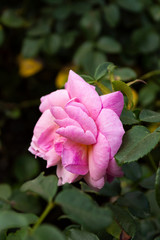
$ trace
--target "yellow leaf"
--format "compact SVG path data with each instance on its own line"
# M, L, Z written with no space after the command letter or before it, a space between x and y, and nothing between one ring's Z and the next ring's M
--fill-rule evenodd
M20 76L24 77L26 78L31 76L37 73L42 70L43 66L43 64L39 61L35 59L31 59L31 58L26 59L20 56L18 58L19 72Z
M61 88L65 86L63 85L67 82L68 78L68 73L71 68L74 72L75 70L76 72L77 68L76 66L67 66L69 67L62 68L58 74L57 75L55 82L55 86L58 88Z
M151 133L155 131L160 125L160 123L152 123L154 124L150 124L148 127L148 128Z
M132 99L134 107L137 105L138 101L138 95L136 91L132 88L131 87L132 93L133 99Z

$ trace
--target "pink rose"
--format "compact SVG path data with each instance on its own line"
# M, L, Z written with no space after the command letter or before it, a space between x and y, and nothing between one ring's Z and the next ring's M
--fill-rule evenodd
M82 178L93 188L97 189L101 189L106 181L112 181L115 177L119 177L123 175L121 169L117 164L114 157L121 145L124 132L123 126L119 118L120 115L123 108L124 102L122 93L118 91L100 97L95 90L95 87L88 84L78 75L72 71L70 71L68 81L65 86L65 90L58 90L47 95L41 98L40 110L42 114L34 129L34 133L29 151L37 156L41 157L47 161L47 167L57 165L57 175L59 179L58 184L59 185L76 181Z

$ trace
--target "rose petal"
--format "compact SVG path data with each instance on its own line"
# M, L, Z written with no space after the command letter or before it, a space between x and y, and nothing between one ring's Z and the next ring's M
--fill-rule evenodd
M87 174L88 170L87 153L87 146L74 143L74 142L68 140L68 141L65 142L63 151L62 156L62 164L65 168L66 170L75 174L82 175L83 175Z
M89 117L87 113L86 113L80 108L75 106L71 106L69 105L65 107L66 112L69 116L71 118L77 121L83 129L85 131L90 130L88 131L92 132L95 137L97 137L97 127L94 121L91 117Z
M75 181L77 179L78 175L76 174L74 174L66 170L61 164L60 162L57 166L57 170L56 172L59 179L58 182L58 186L60 186L66 183L71 183Z
M109 164L107 170L107 174L108 174L114 177L122 177L123 175L123 174L122 170L120 166L118 166L117 161L116 163L115 158L112 158L109 162Z
M120 116L123 109L124 103L124 101L123 94L119 91L111 93L104 95L103 95L99 98L101 98L103 108L107 108L112 110L119 116Z
M85 113L89 114L89 113L87 109L83 104L79 102L78 98L72 98L65 106L65 107L72 106L78 107L82 109Z
M58 119L62 119L68 117L68 116L62 107L55 106L50 108L51 114L52 114L54 118Z
M56 133L60 134L60 135L69 139L77 143L84 144L84 145L88 145L95 144L96 142L96 140L93 134L89 131L83 132L85 131L81 128L74 126L67 126L66 128L62 127L56 130Z
M97 143L90 147L89 150L89 170L91 178L95 180L96 181L103 177L106 173L106 170L108 166L110 157L110 147L108 142L104 135L103 136L100 132L97 138Z
M72 71L70 71L68 81L66 85L66 90L68 91L70 98L72 98L77 97L80 101L80 102L86 106L89 112L91 117L95 120L97 117L102 107L101 101L99 96L97 92L94 89L94 88L87 83L78 75Z
M110 184L115 178L115 177L108 174L106 175L106 179Z
M110 109L102 109L102 110L98 117L96 122L99 130L106 138L108 140L111 150L111 158L116 154L122 142L122 138L125 132L124 131L123 126L119 118L115 112Z
M92 178L89 173L84 177L84 178L88 185L93 189L97 191L103 187L105 183L105 180L103 176L101 179L97 180L97 181Z
M60 119L56 119L55 122L57 124L61 127L66 127L72 125L72 126L76 126L81 128L80 124L76 121L75 120L68 117L69 118Z
M46 151L50 150L52 148L53 144L54 137L55 133L55 129L54 126L50 126L50 127L46 129L46 130L42 132L37 142L38 146L42 149Z
M34 136L38 139L40 137L41 133L45 131L48 127L52 126L55 130L57 128L57 124L54 122L54 118L51 113L50 110L47 110L43 113L42 114L35 126L34 131Z
M43 158L45 154L45 152L42 148L41 150L37 144L37 140L34 135L32 138L32 141L28 150L33 154L34 154L36 158L37 156Z
M68 92L64 89L60 90L58 90L51 93L47 95L42 97L41 99L41 103L39 108L41 112L43 112L48 109L49 109L53 106L59 106L63 108L65 105L70 99L68 95Z
M47 160L47 168L49 168L49 167L57 165L61 158L61 156L59 156L56 152L54 148L53 147L50 151L46 152L45 156L44 157L45 160Z

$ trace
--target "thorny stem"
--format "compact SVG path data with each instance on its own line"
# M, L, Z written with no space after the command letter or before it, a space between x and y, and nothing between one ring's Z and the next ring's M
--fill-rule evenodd
M38 219L37 221L31 230L31 233L33 233L43 221L46 217L48 214L52 209L55 205L55 203L53 202L49 202L45 209L41 215Z
M150 72L149 72L140 77L140 79L144 80L151 77L155 75L160 75L160 70L155 70Z

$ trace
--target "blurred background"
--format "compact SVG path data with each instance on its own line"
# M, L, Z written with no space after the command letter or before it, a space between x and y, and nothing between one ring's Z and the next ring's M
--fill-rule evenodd
M160 0L67 0L13 0L0 0L0 7L0 113L0 182L21 183L36 176L40 171L44 170L46 165L45 161L35 159L27 150L31 140L34 126L40 115L38 107L40 102L40 97L62 87L67 79L69 68L80 73L93 75L96 67L101 63L108 61L112 62L118 66L117 73L117 78L126 81L135 79L152 70L160 70ZM157 75L147 79L147 85L142 84L135 84L135 97L138 107L149 108L157 111L160 107L160 77ZM53 168L50 170L45 170L53 172Z

